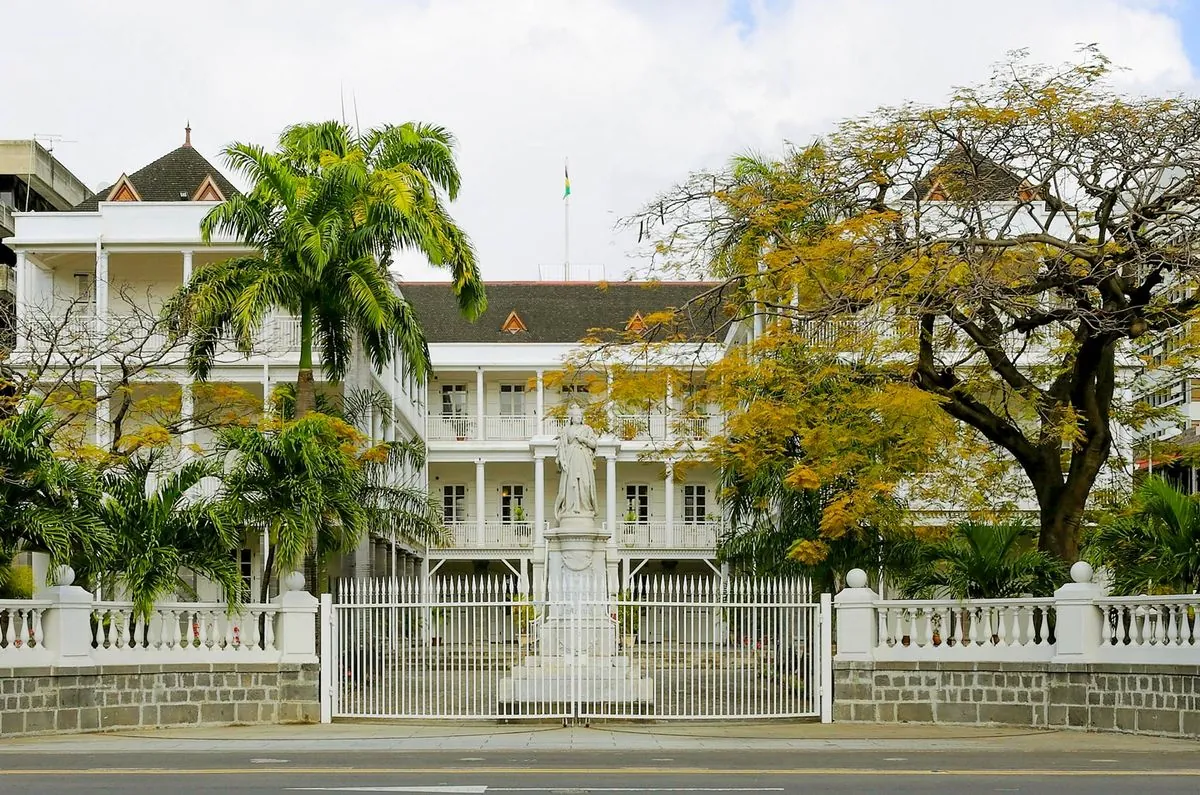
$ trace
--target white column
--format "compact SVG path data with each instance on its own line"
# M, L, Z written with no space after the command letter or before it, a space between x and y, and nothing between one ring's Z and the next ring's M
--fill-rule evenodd
M186 461L193 457L191 446L195 444L195 431L193 426L194 410L194 398L191 382L184 381L180 383L181 395L181 421L184 427L181 439L181 460Z
M605 507L608 529L612 538L617 538L619 524L617 510L616 458L615 452L606 457L606 498Z
M674 484L673 461L668 460L665 464L665 504L666 524L665 535L668 544L672 546L675 544L674 531Z
M100 394L103 388L102 373L98 367L95 374L95 387L97 398L96 406L95 437L95 445L101 449L107 449L110 443L111 430L110 425L110 407L109 400L101 398Z
M607 373L606 414L609 433L616 434L615 423L615 411L614 402L612 397L614 377L610 369Z
M476 531L478 544L482 547L485 539L484 527L486 506L485 479L485 460L479 457L476 461L476 492L475 497L476 507L475 511L477 527Z
M25 251L17 250L16 255L16 261L14 269L14 275L16 280L15 303L17 342L18 347L24 347L28 342L28 306L33 295L30 283L32 270Z
M264 417L270 413L271 407L269 364L264 361L261 380L263 395L263 413Z
M476 392L477 426L475 438L480 439L485 438L484 418L485 406L484 376L483 367L478 367L476 375Z
M1096 600L1106 595L1104 588L1093 582L1093 569L1087 562L1075 562L1070 571L1072 581L1054 591L1056 616L1056 652L1053 662L1060 663L1093 662L1100 647L1104 614L1096 605Z
M101 248L98 242L96 257L96 273L95 296L97 333L102 335L108 332L109 253Z
M193 251L189 250L185 250L182 252L183 262L183 282L185 285L191 280L193 272Z
M534 540L535 544L543 544L543 538L545 518L545 460L543 456L535 454L534 461L534 497L535 501L534 510Z
M866 573L861 569L852 569L846 576L847 587L837 594L834 600L837 613L837 659L842 660L855 660L864 661L872 659L878 631L874 602L878 596L867 585L868 581Z
M536 406L538 429L539 434L547 432L544 425L544 371L540 369L536 371Z

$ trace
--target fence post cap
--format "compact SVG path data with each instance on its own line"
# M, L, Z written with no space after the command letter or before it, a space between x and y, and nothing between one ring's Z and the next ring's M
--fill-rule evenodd
M305 579L302 572L293 570L283 577L283 584L286 591L300 591L304 589L305 583Z
M1093 567L1085 561L1078 561L1071 566L1070 573L1073 582L1082 584L1091 583L1094 575Z
M852 588L863 588L867 586L868 579L867 574L862 568L854 568L847 573L845 582L847 587Z

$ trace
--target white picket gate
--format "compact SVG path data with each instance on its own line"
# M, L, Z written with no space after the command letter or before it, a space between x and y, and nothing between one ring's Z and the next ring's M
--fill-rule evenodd
M482 719L551 718L560 719L743 719L817 717L828 721L831 711L831 613L828 593L815 600L807 582L800 579L711 579L674 577L642 580L618 596L599 598L607 589L587 589L551 600L517 592L512 578L436 578L424 590L418 580L346 580L322 600L322 720L335 718Z

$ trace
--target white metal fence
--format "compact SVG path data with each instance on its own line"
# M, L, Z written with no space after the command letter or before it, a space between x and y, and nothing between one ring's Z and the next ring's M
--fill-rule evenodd
M604 587L550 600L515 591L513 578L440 578L424 589L417 580L346 581L322 603L322 715L330 717L464 719L545 718L577 719L648 717L659 719L826 717L831 713L830 610L828 595L816 602L806 582L799 580L646 579L620 595L598 599Z

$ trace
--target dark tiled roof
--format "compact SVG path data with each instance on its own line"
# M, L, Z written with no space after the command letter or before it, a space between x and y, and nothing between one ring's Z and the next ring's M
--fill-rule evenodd
M947 199L968 202L1016 201L1025 181L997 163L980 155L958 152L947 157L931 169L930 173L917 182L903 197L903 201L925 200L936 180L947 194Z
M596 329L624 330L636 313L644 316L671 308L680 309L681 324L677 331L696 339L722 335L728 320L721 311L719 299L716 295L688 304L718 285L699 282L490 282L486 284L488 308L480 319L472 323L460 316L449 282L402 283L401 290L411 303L430 343L573 343L589 336ZM528 330L514 335L500 330L510 313L515 311Z
M183 193L189 201L204 182L206 176L210 175L223 194L228 197L238 193L236 187L196 149L188 144L174 150L127 176L143 201L154 202L180 201ZM95 211L100 201L105 201L113 186L109 185L74 207L74 211Z

